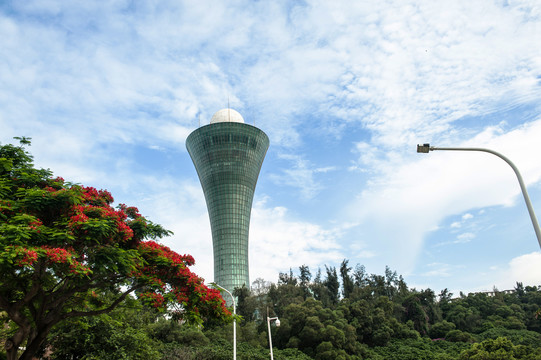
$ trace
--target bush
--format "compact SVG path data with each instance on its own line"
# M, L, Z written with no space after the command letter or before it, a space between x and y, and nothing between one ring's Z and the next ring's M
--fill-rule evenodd
M435 324L430 328L429 332L429 336L433 339L446 337L447 333L451 331L456 329L456 327L454 323L443 320L442 322L439 322Z
M524 345L537 347L541 340L541 334L533 331L523 330L514 330L502 328L494 328L486 331L478 335L481 341L491 339L495 339L499 337L505 337L512 341L516 345Z
M473 338L471 334L458 330L452 330L447 333L445 340L452 342L473 342Z

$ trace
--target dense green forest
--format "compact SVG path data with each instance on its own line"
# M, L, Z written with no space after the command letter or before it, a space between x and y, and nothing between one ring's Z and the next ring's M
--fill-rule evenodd
M386 267L384 275L367 274L363 266L357 265L353 270L345 259L339 268L327 267L313 276L308 266L301 266L298 270L280 274L276 284L257 279L250 290L246 288L236 289L238 321L237 326L237 359L269 359L267 316L280 318L280 326L271 325L274 359L306 360L311 359L382 359L541 359L541 286L524 286L518 281L513 292L476 293L454 295L446 289L437 294L431 289L419 290L408 287L402 276ZM155 309L131 299L112 313L70 321L57 326L50 334L43 349L48 359L175 359L192 360L231 359L233 355L233 328L231 323L224 324L210 318L200 327L183 324L165 317Z

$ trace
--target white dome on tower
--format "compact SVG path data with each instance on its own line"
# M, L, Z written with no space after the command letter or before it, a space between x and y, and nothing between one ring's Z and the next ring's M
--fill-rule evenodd
M244 120L241 114L234 110L229 108L228 108L217 111L213 116L210 123L213 124L213 123L226 122L233 122L244 123Z

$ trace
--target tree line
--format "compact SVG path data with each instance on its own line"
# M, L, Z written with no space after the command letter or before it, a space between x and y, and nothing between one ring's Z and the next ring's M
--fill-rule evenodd
M313 279L307 266L301 266L297 272L280 273L276 284L258 278L249 289L245 287L235 289L238 317L237 330L237 359L269 359L267 316L280 318L280 327L270 326L275 359L310 360L342 359L346 360L369 359L373 360L436 359L541 359L541 321L539 317L541 306L541 286L525 286L518 281L512 293L503 292L460 294L456 297L445 288L437 294L431 289L418 290L407 286L405 280L387 267L384 275L366 274L361 264L350 270L345 259L338 270L326 266L324 275L318 270ZM48 349L55 349L46 359L119 359L214 360L231 359L233 354L232 340L233 334L232 324L210 317L200 326L184 323L168 317L153 307L130 297L123 305L109 314L77 319L55 327L42 350L45 355Z
M233 316L218 291L207 287L202 279L188 270L195 260L189 255L179 255L157 241L171 232L145 219L136 208L121 204L113 208L113 198L107 191L70 183L44 169L35 169L25 146L30 146L29 138L19 138L21 145L0 145L0 321L1 359L28 359L73 360L77 359L216 360L232 358ZM238 359L268 359L269 353L267 317L278 317L282 324L271 328L275 359L315 360L472 359L541 359L541 286L525 286L518 281L512 293L498 292L454 296L446 288L437 294L431 289L408 288L404 278L387 266L383 275L368 274L362 265L351 266L345 258L339 267L325 266L313 274L307 265L279 274L276 284L257 278L251 286L235 289L238 318Z
M353 270L345 259L338 268L325 266L324 275L319 268L313 278L309 268L303 264L296 272L280 273L277 284L266 283L260 279L255 281L251 292L246 288L237 289L238 311L243 317L243 327L252 322L259 325L259 330L263 332L266 308L281 319L281 326L275 330L275 344L280 349L294 348L315 359L472 359L477 358L534 359L541 358L541 348L538 344L541 337L541 321L539 317L541 306L541 287L525 286L518 281L513 293L504 292L460 294L455 298L446 288L437 294L431 289L418 290L408 287L403 277L387 266L383 275L367 274L364 266L358 264ZM500 354L489 357L491 351Z

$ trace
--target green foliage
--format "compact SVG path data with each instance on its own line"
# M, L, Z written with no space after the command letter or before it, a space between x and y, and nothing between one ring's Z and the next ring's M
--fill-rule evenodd
M463 351L460 355L460 360L503 360L526 359L541 359L541 352L540 348L534 349L530 347L522 345L514 345L511 340L504 337L497 337L499 338L486 340L480 343L473 344L470 349Z
M348 267L348 260L344 259L340 267L340 274L342 282L342 289L343 289L342 293L344 298L349 298L349 297L353 291L355 286L354 283L354 279L350 276L349 272L351 271L351 267Z
M384 347L376 347L371 350L371 354L367 359L378 360L428 360L437 359L441 360L446 359L456 359L463 350L468 347L468 345L456 344L443 341L432 341L423 337L423 339L411 340L394 340Z
M4 311L8 319L7 327L12 331L6 345L10 360L17 356L16 349L23 345L26 349L20 358L29 359L37 352L48 334L55 325L70 318L99 315L112 311L133 294L149 305L190 322L201 323L205 317L229 320L230 315L218 291L206 287L201 279L188 269L195 262L191 256L177 254L154 241L171 233L141 216L136 208L121 204L114 209L112 195L106 191L72 184L59 177L53 179L51 171L34 168L31 155L22 146L4 145L0 147L0 274L0 311ZM20 138L22 145L29 145L29 138Z
M335 305L326 305L310 296L305 300L301 300L302 288L301 281L295 281L292 273L282 275L280 284L274 286L274 299L287 306L270 309L271 317L280 314L281 327L271 326L274 359L344 359L348 360L367 359L377 360L430 359L444 360L459 359L540 359L541 336L538 332L493 326L495 319L517 318L528 303L519 301L518 296L488 297L484 294L475 294L451 301L447 293L440 294L439 303L430 289L420 291L407 289L401 279L388 270L386 277L369 277L364 288L355 287L349 298L343 298ZM161 317L151 308L140 310L140 316L147 319L138 323L145 331L146 340L155 344L155 351L159 352L162 359L231 359L233 352L233 337L232 324L215 324L204 329ZM267 324L265 318L254 316L251 320L244 321L237 326L237 359L269 359ZM442 320L442 315L462 313L477 314L479 326L473 328L478 334L462 330L448 320ZM246 304L271 304L270 295L263 292L253 295L245 289L238 289ZM415 331L418 314L407 314L408 309L415 308L427 317L424 322L432 339ZM124 326L136 327L128 310L122 308L111 315ZM295 302L279 298L290 294L297 294ZM530 289L530 298L535 299L534 290ZM106 343L98 343L98 347L106 347ZM392 298L381 293L392 294ZM375 289L383 284L382 289Z
M473 338L471 334L456 329L449 331L446 335L446 340L452 342L473 342Z
M537 347L541 342L541 335L537 332L526 330L515 330L503 328L492 328L478 335L479 340L495 339L499 337L504 337L510 340L516 345L523 345Z
M271 286L268 303L276 304L271 311L280 317L281 327L272 329L273 342L278 349L298 349L315 359L457 359L462 351L467 350L476 342L500 336L509 336L515 346L525 346L534 353L539 347L539 333L524 330L526 321L535 326L527 312L528 301L521 302L515 295L501 294L491 297L484 294L472 294L454 300L448 290L441 291L438 301L434 292L430 289L422 290L408 289L402 277L387 268L384 276L366 275L362 266L358 266L350 279L348 263L345 259L341 267L342 282L352 280L353 288L341 293L350 295L333 303L327 284L334 282L335 270L331 267L326 267L327 279L322 279L320 270L309 287L310 295L303 301L301 296L308 277L303 275L297 279L292 272L281 274L279 284ZM266 323L263 318L258 327L259 335L255 332L256 327L244 329L252 333L251 339L259 339L259 346L264 346L262 339L266 337ZM537 288L523 291L521 299L527 296L537 302ZM310 270L304 266L299 269L306 275ZM251 346L258 346L258 341L251 341ZM230 339L231 332L222 339Z
M210 342L209 340L198 327L192 326L188 324L182 325L177 321L172 321L161 318L156 322L148 325L148 332L153 339L162 344L174 344L179 343L191 347L199 347L208 345Z
M160 353L155 350L156 345L140 327L131 327L129 323L120 321L113 318L114 314L103 314L93 317L73 318L63 323L51 332L50 336L51 340L48 344L49 349L52 349L52 354L48 357L52 360L101 359L135 359L145 360L160 359Z
M233 294L236 298L237 307L236 311L238 315L242 316L242 321L244 322L253 320L255 311L257 307L257 302L255 298L250 296L250 291L243 283L243 286L239 288L234 289Z
M443 338L451 331L456 329L456 325L453 323L444 320L442 321L437 323L432 326L429 331L429 334L432 339Z
M335 267L326 267L327 277L324 284L327 289L329 296L331 305L334 305L338 303L339 297L340 284L339 284L337 272Z

